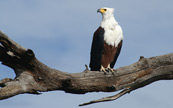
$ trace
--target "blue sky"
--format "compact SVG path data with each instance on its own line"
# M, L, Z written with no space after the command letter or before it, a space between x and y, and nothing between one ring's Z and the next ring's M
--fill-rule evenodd
M49 66L56 69L71 73L81 72L85 69L84 65L89 63L90 52L92 37L94 32L100 24L101 20L101 15L96 12L98 8L105 7L110 7L115 8L115 17L123 29L124 37L124 41L121 53L115 67L116 68L131 64L135 62L139 59L139 56L151 57L166 54L172 52L173 41L173 20L173 1L171 0L97 0L93 1L73 0L0 0L0 30L7 34L11 38L26 48L32 49L35 53L37 58L44 63ZM95 104L83 107L84 108L124 108L128 107L132 108L172 108L173 105L172 100L173 95L171 94L173 87L172 85L173 81L169 80L170 81L158 81L140 89L134 91L122 97L115 101ZM47 107L56 108L77 108L78 104L92 100L116 94L118 92L108 93L88 93L84 95L67 94L62 91L54 91L50 92L46 92L38 96L25 94L16 96L5 100L0 101L0 106L3 108L49 108ZM15 76L14 72L7 67L0 65L0 79L8 77L14 78Z

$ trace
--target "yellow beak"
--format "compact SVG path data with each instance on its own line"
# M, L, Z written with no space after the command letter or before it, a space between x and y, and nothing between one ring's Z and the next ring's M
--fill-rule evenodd
M106 12L106 10L102 8L100 9L99 9L96 11L102 13Z

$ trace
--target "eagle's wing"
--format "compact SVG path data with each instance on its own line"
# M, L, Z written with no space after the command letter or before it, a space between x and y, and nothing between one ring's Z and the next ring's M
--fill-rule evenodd
M91 71L99 71L101 67L101 60L102 54L104 47L104 29L101 27L99 27L95 32L93 38L91 49L90 58L90 65L89 65L91 69Z

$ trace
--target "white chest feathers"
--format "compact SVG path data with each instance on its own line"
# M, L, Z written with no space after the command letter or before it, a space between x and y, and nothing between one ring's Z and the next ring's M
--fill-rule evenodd
M102 29L103 27L105 32L104 33L104 41L109 45L115 46L116 47L120 42L123 38L123 34L122 29L118 23L116 22L114 18L113 19L109 19L109 20L102 21L101 25Z
M123 35L121 27L118 25L117 25L113 28L104 28L105 30L104 37L104 41L109 45L115 46L116 47L120 42L123 38Z

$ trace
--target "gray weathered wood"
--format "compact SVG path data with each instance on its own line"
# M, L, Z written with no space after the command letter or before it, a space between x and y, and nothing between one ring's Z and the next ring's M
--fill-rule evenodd
M0 100L4 99L20 94L27 93L34 94L38 94L42 92L57 90L62 90L69 93L82 94L89 92L97 92L101 91L106 92L112 92L125 89L130 88L130 91L137 89L158 80L166 80L173 79L173 53L168 54L149 58L145 58L141 57L136 63L116 69L113 73L105 73L97 71L92 71L86 70L80 73L67 73L57 70L51 68L45 65L38 60L31 49L26 49L21 46L12 40L7 36L4 33L0 32L0 61L5 65L13 69L16 74L15 79L10 79L6 78L0 81Z

